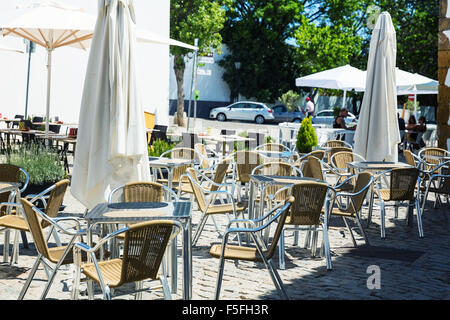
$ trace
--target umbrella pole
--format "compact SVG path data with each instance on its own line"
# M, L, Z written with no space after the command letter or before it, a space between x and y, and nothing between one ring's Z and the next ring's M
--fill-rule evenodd
M46 136L48 135L49 131L49 119L50 103L50 99L51 79L51 61L52 53L53 49L48 48L47 50L48 54L47 69L48 69L47 74L47 96L46 113L45 132Z
M343 97L343 102L342 109L345 108L346 94L346 90L344 90Z

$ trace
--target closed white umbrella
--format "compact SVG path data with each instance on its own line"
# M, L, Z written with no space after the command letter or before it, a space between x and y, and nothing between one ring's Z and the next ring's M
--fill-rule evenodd
M110 191L120 185L130 181L150 180L146 134L142 107L137 80L135 59L136 49L136 35L133 5L132 0L100 0L99 13L91 46L81 105L77 143L77 149L74 161L71 190L72 194L89 209L101 202L105 202Z
M343 66L323 71L305 76L296 79L296 86L303 87L309 87L333 89L344 90L343 107L345 104L347 90L364 91L365 87L365 72L348 65Z
M396 36L394 27L389 13L383 12L378 18L375 28L372 33L367 70L366 86L361 108L358 124L355 134L355 142L354 149L356 153L362 156L369 161L398 161L398 143L400 143L400 136L396 111L397 100L396 89Z

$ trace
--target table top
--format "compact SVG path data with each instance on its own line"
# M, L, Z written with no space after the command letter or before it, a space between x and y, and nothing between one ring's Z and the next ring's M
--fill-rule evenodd
M85 219L92 223L136 222L159 219L185 219L190 218L192 203L190 202L121 202L117 203L102 203L97 205L85 215Z
M150 167L174 167L192 164L195 162L195 159L180 159L176 158L174 159L162 157L156 158L158 157L149 157L149 163Z
M307 177L287 176L264 175L250 175L250 179L255 182L259 183L270 184L278 184L285 185L298 183L305 182L319 182L326 183L324 181L312 178Z
M358 169L367 170L387 170L397 168L407 168L414 167L402 162L394 162L372 161L365 161L363 162L349 162L346 164L350 167Z

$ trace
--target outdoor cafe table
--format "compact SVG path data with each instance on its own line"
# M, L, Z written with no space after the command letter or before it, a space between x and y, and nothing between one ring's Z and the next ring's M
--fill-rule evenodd
M257 152L268 158L281 159L288 161L294 154L294 152L288 151L270 151L258 150Z
M183 299L188 300L192 298L192 266L191 221L191 212L192 206L191 202L120 202L118 203L102 203L97 205L86 214L85 219L87 220L89 233L87 238L90 246L92 243L92 226L96 224L106 224L129 223L135 223L152 220L175 220L180 222L183 227L182 233L183 272ZM171 286L172 292L177 292L177 273L176 242L171 246L176 249L171 251L169 274L171 278Z
M150 168L160 169L165 167L168 171L168 188L172 190L172 185L173 169L177 167L183 166L195 163L195 159L180 159L176 158L172 159L163 157L155 158L157 157L149 157L149 164Z
M244 137L236 135L199 135L198 137L205 140L214 141L220 143L222 143L222 153L225 158L226 154L226 147L227 143L232 145L231 150L235 149L234 148L234 142L244 142L253 141L256 139L252 138Z
M354 169L358 172L365 171L372 171L376 173L374 174L392 169L399 168L413 168L413 166L400 162L371 161L361 161L359 162L348 162L347 166ZM372 187L370 199L369 210L367 224L368 226L370 222L372 214L373 206L373 202L374 194L373 187ZM408 214L408 225L412 225L412 218L413 210L412 212L413 207L409 207ZM389 187L389 183L383 174L383 178Z

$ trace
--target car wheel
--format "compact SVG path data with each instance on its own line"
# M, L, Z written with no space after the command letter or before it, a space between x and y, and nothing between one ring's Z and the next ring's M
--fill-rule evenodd
M221 113L220 112L217 116L217 120L222 122L226 120L226 118L225 114Z
M297 118L292 121L295 123L300 123L303 121L299 118Z
M259 115L255 118L255 122L258 124L263 124L265 120L263 116Z

